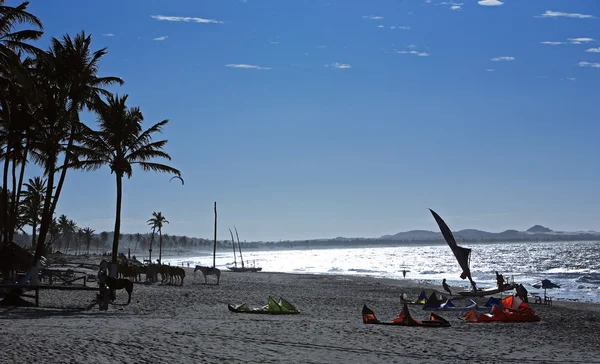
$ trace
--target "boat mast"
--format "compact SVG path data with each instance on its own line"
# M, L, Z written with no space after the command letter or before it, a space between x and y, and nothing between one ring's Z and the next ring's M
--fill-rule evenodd
M234 256L234 263L235 267L237 267L236 252L235 247L235 243L232 231L229 229L232 240L232 244Z
M239 237L238 232L236 227L234 225L234 228L236 232L236 234L238 245L240 256L241 261L242 265L242 268L244 268L244 263L242 255L241 246L241 245L239 241Z
M216 264L216 257L217 237L217 209L216 207L217 203L215 200L214 205L214 214L215 218L214 225L214 238L213 257L213 268L215 268Z

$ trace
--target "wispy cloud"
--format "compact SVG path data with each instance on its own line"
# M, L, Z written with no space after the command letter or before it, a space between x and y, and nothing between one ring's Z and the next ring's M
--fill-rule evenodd
M584 67L600 68L600 63L591 63L586 61L582 61L578 63L579 66Z
M551 45L558 45L565 44L565 42L557 41L544 41L539 43L542 43L540 44Z
M326 45L321 45L316 48L322 49L325 49L329 47Z
M481 0L477 2L479 3L477 4L484 6L498 6L503 5L503 2L502 2L498 0Z
M101 35L103 36L108 37L112 37L116 36L112 33L105 33L103 34Z
M276 45L281 43L278 41L271 41L268 43L273 44L275 44Z
M363 19L372 20L380 20L385 19L381 16L368 15L366 16L362 16Z
M450 5L450 9L453 10L461 10L461 7L465 4L452 1L445 1L437 4L435 5Z
M490 68L485 70L488 72L494 72L495 70L496 69L492 69Z
M226 67L233 68L248 69L267 70L271 70L271 68L269 67L264 67L256 65L244 64L228 64L224 66Z
M568 38L571 44L577 44L588 43L594 41L594 39L587 37L582 37L578 38Z
M353 67L349 64L345 64L337 62L333 62L335 63L325 65L325 67L330 67L336 69L349 69Z
M569 13L556 11L546 10L546 12L536 17L541 18L553 18L564 17L568 18L587 19L594 18L594 16L586 14L574 13Z
M385 26L383 25L378 25L377 28L385 28Z
M600 53L600 47L596 48L591 48L586 50L586 52L595 53Z
M155 15L150 16L154 19L163 21L180 22L185 22L206 23L223 24L224 22L222 21L210 19L201 18L197 17L189 17L173 16Z
M167 36L161 36L159 37L153 38L154 41L163 41L167 39L169 37Z
M497 57L489 59L494 62L507 61L513 61L517 58L510 56L504 56L500 57Z
M576 81L576 78L572 77L565 77L567 78L563 78L563 80L574 81Z
M407 30L411 30L411 27L409 26L390 26L390 29L394 29Z
M430 55L426 52L421 52L413 50L409 51L398 51L395 53L401 54L405 54L416 55L422 57L427 57Z

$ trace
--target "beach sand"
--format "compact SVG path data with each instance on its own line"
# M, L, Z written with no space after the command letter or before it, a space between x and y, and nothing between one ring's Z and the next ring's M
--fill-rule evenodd
M433 287L441 292L441 287L426 285L417 281L329 275L303 275L276 273L222 273L220 285L205 285L201 274L195 277L190 269L186 269L187 276L183 286L135 283L132 302L128 306L110 305L108 311L99 311L97 305L90 309L81 309L91 304L95 294L91 292L40 291L40 308L0 308L0 362L5 363L376 363L465 363L505 363L600 362L600 305L555 301L552 307L536 304L530 305L543 318L540 323L486 324L472 324L461 320L460 312L440 312L453 326L449 328L431 328L373 325L363 325L361 318L362 305L367 304L383 322L396 317L400 308L399 294L405 292L414 299L424 287L429 295ZM270 295L276 298L283 297L295 305L303 313L299 315L255 315L230 313L227 304L246 303L252 307L265 305ZM427 319L428 313L419 306L410 305L411 313L417 319ZM115 303L126 303L127 294L120 290ZM209 283L216 278L210 275Z

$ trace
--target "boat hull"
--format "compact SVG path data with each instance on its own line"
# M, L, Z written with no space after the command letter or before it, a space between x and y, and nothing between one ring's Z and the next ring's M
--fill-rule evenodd
M499 288L482 290L474 291L476 292L470 291L466 291L458 292L458 294L462 296L473 297L482 297L499 293L511 290L515 288L514 286L508 286L506 287L501 289Z
M229 271L236 272L258 272L262 271L262 268L260 267L229 267L227 268Z

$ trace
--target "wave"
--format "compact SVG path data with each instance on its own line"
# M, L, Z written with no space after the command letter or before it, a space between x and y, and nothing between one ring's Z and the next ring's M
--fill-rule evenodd
M581 283L596 284L600 284L600 274L596 273L597 274L592 273L592 274L585 275L580 277L577 280L576 278L576 282Z
M348 270L354 272L359 273L382 273L382 271L378 270L363 269L357 268L353 268Z

